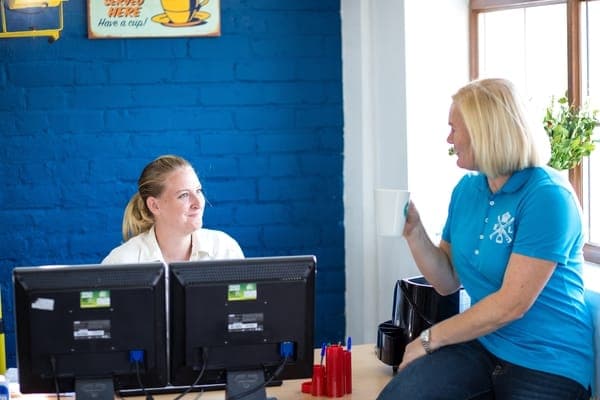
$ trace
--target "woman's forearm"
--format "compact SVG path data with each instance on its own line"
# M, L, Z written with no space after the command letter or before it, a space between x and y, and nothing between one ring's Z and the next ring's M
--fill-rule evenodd
M418 224L410 233L406 238L408 244L414 259L419 269L426 279L436 290L440 294L445 295L453 293L460 287L460 283L451 264L449 256L450 249L447 243L443 241L440 246L436 246L431 240L422 224Z
M505 275L502 287L497 291L489 295L462 313L436 324L432 329L432 347L434 348L467 341L483 336L500 328L511 322L520 318L529 310L547 283L557 264L549 261L513 254Z
M490 295L472 307L459 314L440 322L431 328L431 346L434 349L453 344L469 341L485 335L499 329L518 317L506 311L497 301L494 295Z

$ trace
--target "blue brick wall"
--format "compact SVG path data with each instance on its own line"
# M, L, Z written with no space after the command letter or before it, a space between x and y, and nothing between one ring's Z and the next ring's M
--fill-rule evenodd
M205 226L228 232L239 241L247 256L314 254L318 257L316 344L344 339L344 244L342 188L342 110L340 0L222 0L222 36L214 38L87 40L86 0L64 2L65 26L60 39L51 44L44 38L0 39L0 227L0 274L9 366L16 365L11 277L12 267L23 265L97 263L121 241L120 228L124 205L136 189L136 180L143 166L161 153L181 154L195 165L211 205L205 211Z

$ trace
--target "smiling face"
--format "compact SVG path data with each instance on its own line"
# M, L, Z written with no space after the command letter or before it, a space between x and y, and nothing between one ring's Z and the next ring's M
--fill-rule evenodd
M457 106L453 103L450 108L449 115L449 120L450 132L446 141L453 146L454 152L453 154L457 156L457 165L461 168L472 170L476 170L476 168L470 137L461 113Z
M164 188L161 194L157 197L148 197L147 202L148 207L154 215L155 222L157 229L170 232L174 235L189 235L194 231L202 227L202 221L205 204L205 200L200 182L193 168L188 166L175 169L165 177Z

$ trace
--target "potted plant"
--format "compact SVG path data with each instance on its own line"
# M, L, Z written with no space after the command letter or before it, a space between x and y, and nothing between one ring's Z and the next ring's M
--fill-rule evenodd
M551 145L551 158L548 164L552 167L559 170L568 170L578 165L584 156L589 156L595 148L595 144L598 140L593 139L593 130L598 123L597 114L597 110L591 111L586 107L578 108L570 104L566 96L562 96L556 101L553 96L550 106L546 109L546 113L544 119L544 127L550 139Z

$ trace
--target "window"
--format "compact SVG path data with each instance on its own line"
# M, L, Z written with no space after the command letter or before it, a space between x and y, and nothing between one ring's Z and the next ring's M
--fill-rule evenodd
M600 77L597 71L600 71L600 26L590 21L600 21L600 1L591 1L583 3L580 11L581 19L582 51L582 92L585 98L589 99L590 108L600 110ZM583 164L583 205L588 215L589 244L586 248L586 256L591 259L600 260L600 186L598 182L600 175L600 148L598 148ZM600 141L600 129L597 127L595 131L595 138ZM594 177L597 185L592 184ZM595 75L590 73L596 71ZM596 145L600 147L600 143Z
M558 97L566 93L574 104L588 102L593 109L600 109L600 77L590 71L600 71L600 26L590 22L600 20L600 0L531 0L527 1L507 0L471 0L470 35L470 73L472 79L489 76L502 76L511 79L525 94L533 111L539 113L541 123L544 111L553 96ZM600 263L600 185L600 148L579 166L569 171L569 178L581 201L588 229L587 243L584 250L586 260ZM596 138L600 140L600 128L596 128Z
M482 13L479 18L479 77L507 77L516 84L531 103L532 108L540 117L541 122L546 108L552 96L558 97L565 94L568 86L567 61L566 57L559 57L567 52L566 24L565 13L567 7L563 4L530 8L504 10ZM507 25L514 29L506 29Z

